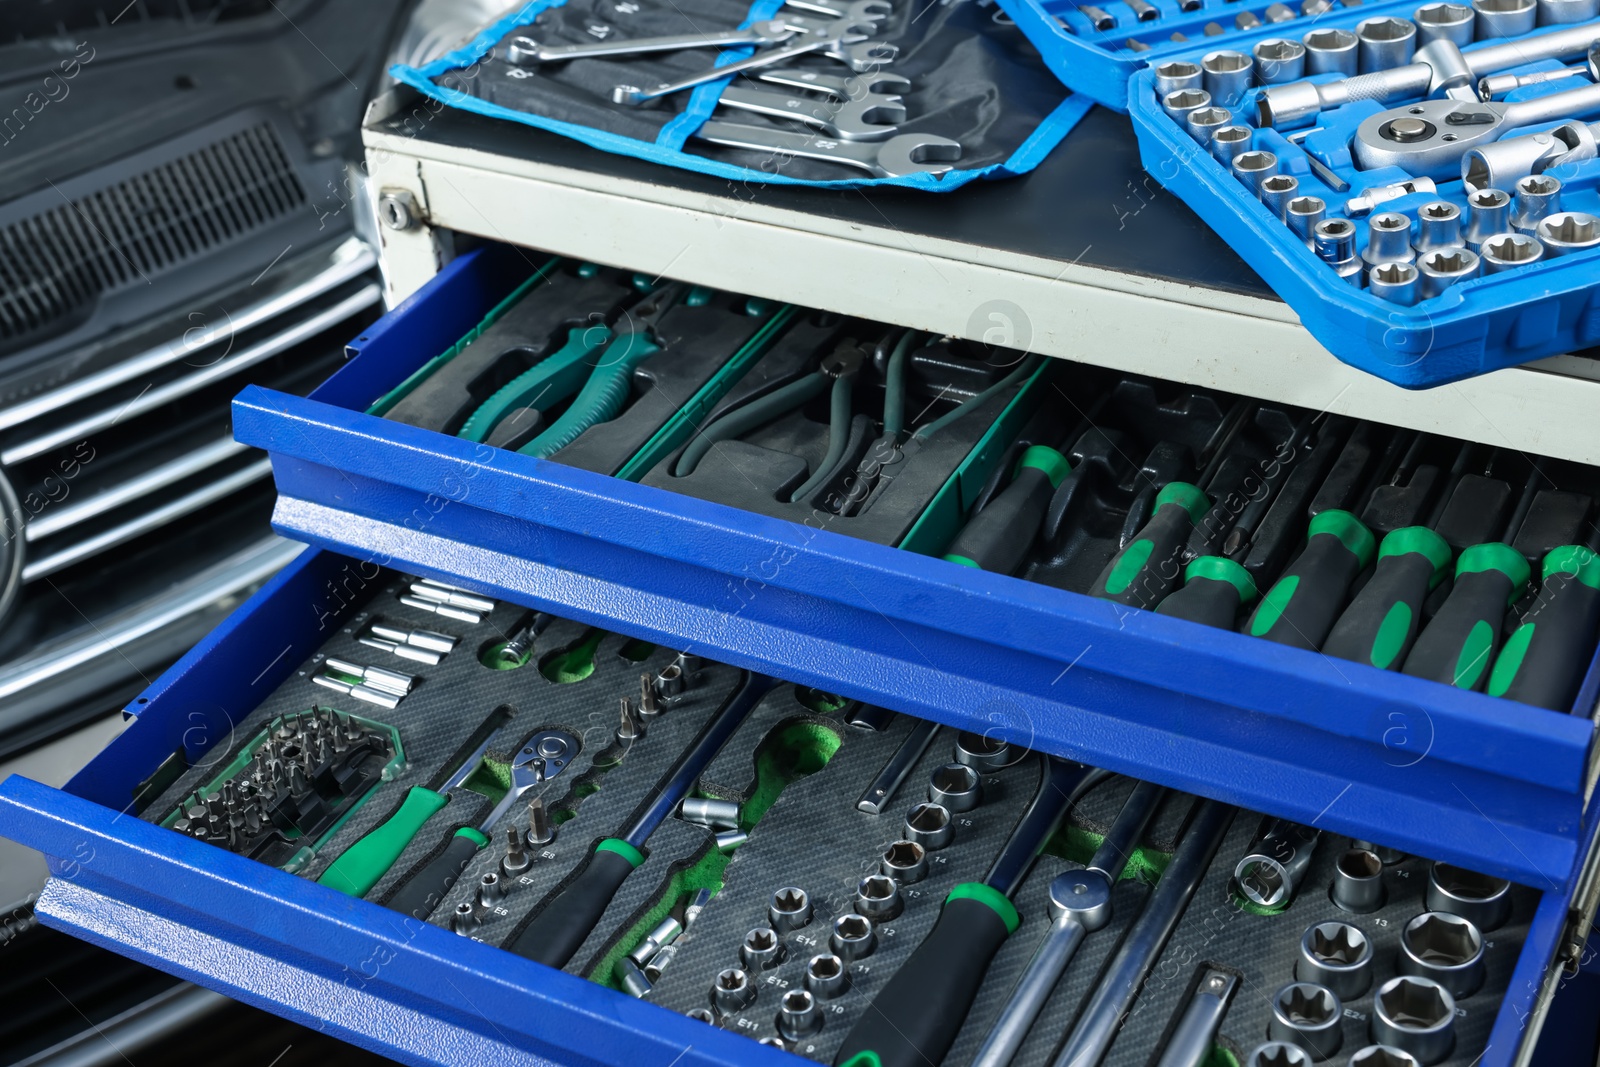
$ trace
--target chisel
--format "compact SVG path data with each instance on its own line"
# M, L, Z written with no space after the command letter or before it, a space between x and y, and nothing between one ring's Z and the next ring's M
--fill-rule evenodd
M970 1009L993 955L1021 922L1011 898L1074 800L1106 773L1073 761L1049 759L1039 790L982 882L959 884L949 893L933 929L874 997L872 1005L845 1038L834 1062L842 1067L922 1067L943 1060Z

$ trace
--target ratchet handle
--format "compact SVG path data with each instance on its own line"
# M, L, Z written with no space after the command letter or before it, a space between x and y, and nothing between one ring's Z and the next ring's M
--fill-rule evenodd
M1167 484L1157 496L1151 517L1131 542L1107 565L1090 590L1091 595L1130 606L1152 609L1176 587L1182 574L1181 557L1193 529L1210 508L1211 502L1201 490L1191 484L1177 481Z
M616 893L626 879L645 860L641 852L619 839L608 839L601 842L582 871L549 899L535 917L505 948L515 954L560 969L569 962L600 921Z
M1407 675L1426 678L1468 690L1480 690L1489 676L1508 607L1525 593L1531 571L1522 555L1504 543L1487 543L1470 547L1461 554L1453 586L1446 600L1417 639L1401 670Z
M625 405L630 391L633 371L638 365L661 349L645 331L622 334L600 354L597 365L568 409L543 432L518 451L524 454L547 458L574 441L591 427L615 418Z
M1417 635L1423 602L1446 574L1453 554L1447 542L1425 525L1396 529L1384 537L1374 574L1341 615L1322 648L1325 654L1386 669L1399 669Z
M845 1039L833 1062L839 1067L923 1067L943 1061L973 1003L991 959L1020 922L1015 909L1003 894L980 882L956 886L947 899L933 929L873 999L872 1009L863 1015Z
M1600 625L1600 557L1583 545L1560 546L1546 555L1540 592L1518 628L1509 636L1496 661L1487 688L1487 693L1559 711L1569 711L1594 649L1596 628Z
M944 558L948 561L992 572L1011 574L1021 565L1037 534L1053 493L1070 470L1070 463L1060 452L1045 446L1032 446L1024 452L1010 484L990 500L962 529L948 548Z
M1335 509L1320 512L1311 522L1306 548L1272 586L1250 618L1245 632L1267 640L1307 650L1319 649L1345 604L1351 584L1372 558L1376 546L1373 534L1351 512Z
M1221 556L1202 556L1191 562L1185 571L1185 584L1161 601L1156 613L1219 628L1233 630L1240 608L1256 600L1258 593L1254 581L1244 567L1235 561Z
M484 835L473 828L463 827L452 836L444 849L399 884L384 902L386 907L419 920L426 920L452 888L480 849L488 843Z
M318 883L355 897L364 897L392 866L428 820L448 803L449 796L418 786L410 789L400 807L379 825L366 833L334 860L318 879Z

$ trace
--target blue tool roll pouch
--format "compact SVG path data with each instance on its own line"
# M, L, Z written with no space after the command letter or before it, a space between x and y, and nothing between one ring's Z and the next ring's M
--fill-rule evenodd
M909 80L909 88L896 89L906 111L896 133L954 139L962 149L943 174L915 173L885 178L832 160L806 159L781 150L723 147L695 136L709 119L769 130L806 132L819 142L833 139L827 132L717 103L729 82L787 95L815 113L829 97L759 81L757 69L632 107L612 102L617 85L655 86L751 55L750 48L703 48L520 66L508 60L508 41L529 35L543 45L581 44L724 30L785 14L825 21L829 16L783 6L782 0L671 0L536 0L493 24L466 45L422 67L396 66L394 77L445 105L547 129L603 150L743 182L800 184L833 187L892 185L946 192L977 178L1005 178L1033 169L1092 106L1086 98L1069 95L1025 38L999 9L977 0L897 0L872 40L896 44L899 53L880 72ZM834 79L853 74L843 61L806 54L784 63L785 69Z

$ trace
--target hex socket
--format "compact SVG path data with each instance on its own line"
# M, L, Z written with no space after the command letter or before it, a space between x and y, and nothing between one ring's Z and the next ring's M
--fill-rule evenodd
M819 1031L823 1026L824 1018L813 994L806 990L791 989L783 994L780 1000L780 1009L776 1021L777 1030L785 1040L796 1041Z
M872 921L859 914L844 914L835 919L829 945L833 954L848 962L869 957L876 948L876 936Z
M1251 127L1234 124L1220 127L1212 133L1209 143L1211 154L1225 167L1231 169L1232 161L1240 155L1250 150L1252 139Z
M1358 66L1361 73L1370 73L1406 65L1412 61L1417 41L1417 26L1409 20L1390 16L1380 16L1365 20L1358 24L1355 31L1358 39Z
M1513 186L1514 201L1512 217L1512 228L1519 233L1534 233L1542 220L1561 211L1560 205L1562 184L1558 178L1547 174L1522 176Z
M1594 18L1600 11L1600 0L1537 0L1536 21L1539 26L1562 25L1583 22Z
M719 1014L730 1015L742 1010L753 1002L757 995L757 986L743 969L729 968L720 972L713 981L711 993L713 1004Z
M1448 991L1438 983L1425 978L1403 975L1386 981L1375 995L1370 1030L1374 1042L1399 1048L1411 1054L1424 1066L1435 1064L1449 1055L1454 1045L1455 1003Z
M1323 986L1332 991L1341 1001L1357 999L1371 986L1373 951L1372 943L1360 929L1348 923L1330 921L1314 924L1304 932L1295 966L1295 977L1300 982Z
M1551 256L1565 256L1600 246L1600 220L1593 215L1583 212L1558 212L1539 221L1535 233Z
M1402 930L1400 954L1397 967L1400 974L1430 979L1440 984L1457 1000L1469 997L1482 986L1486 972L1483 936L1469 919L1443 912L1427 912L1412 918Z
M1268 1029L1269 1038L1297 1046L1309 1052L1313 1059L1322 1060L1330 1058L1338 1051L1342 1041L1341 1023L1343 1007L1338 996L1324 986L1297 981L1281 988L1273 998L1273 1010Z
M925 878L928 871L927 850L915 841L902 840L890 843L880 858L880 872L902 884L913 884Z
M1426 299L1437 296L1457 283L1476 277L1479 271L1479 258L1475 252L1465 248L1432 249L1417 260L1422 277L1422 298Z
M1333 28L1312 30L1304 35L1302 41L1306 49L1305 64L1305 73L1309 75L1336 73L1354 77L1359 71L1358 37L1349 30Z
M1260 199L1269 212L1280 221L1284 219L1287 206L1298 194L1299 182L1295 176L1283 174L1275 174L1262 179L1259 188Z
M1392 1046L1378 1045L1368 1045L1352 1054L1347 1067L1420 1067L1417 1060L1410 1053Z
M1201 68L1197 63L1175 60L1158 64L1155 69L1155 87L1157 95L1162 98L1173 92L1186 89L1203 89Z
M1235 866L1234 879L1241 892L1254 903L1263 907L1276 907L1290 899L1309 865L1319 835L1317 831L1282 820L1274 820L1267 832ZM1316 231L1318 255L1338 267L1354 258L1354 226L1348 220L1330 219L1318 224Z
M1313 196L1301 196L1290 199L1285 206L1284 219L1289 228L1304 241L1308 248L1313 247L1313 228L1326 218L1326 203L1322 198Z
M1504 879L1479 874L1451 864L1436 862L1431 867L1424 902L1429 911L1447 912L1468 919L1481 931L1488 932L1497 929L1509 918L1511 906L1510 883Z
M1201 145L1209 145L1211 138L1215 131L1231 124L1233 120L1232 112L1220 107L1209 106L1189 112L1185 121L1187 130L1191 137Z
M1225 107L1236 106L1253 83L1254 63L1251 57L1241 52L1229 50L1220 50L1206 54L1201 60L1202 76L1202 85L1217 105Z
M1284 38L1273 38L1258 42L1252 50L1257 83L1262 85L1279 84L1300 80L1305 74L1307 49L1302 42Z
M1367 218L1368 242L1361 255L1369 265L1408 262L1415 257L1411 242L1410 219L1403 214L1396 212L1379 212Z
M1177 90L1167 94L1162 99L1161 104L1164 112L1181 126L1185 126L1187 115L1193 111L1211 104L1211 95L1204 90L1191 88Z
M913 807L905 820L904 829L906 838L920 845L928 851L936 851L949 845L954 839L954 824L949 810L936 803L920 803Z
M1454 204L1444 201L1436 201L1423 205L1418 211L1417 219L1418 223L1414 246L1417 252L1423 252L1436 248L1453 247L1463 244L1460 209Z
M1244 1067L1311 1067L1313 1061L1311 1055L1299 1046L1279 1041L1270 1041L1254 1048L1246 1062Z
M773 930L780 934L804 927L810 922L812 915L812 905L808 895L804 890L797 887L784 887L774 892L769 905L769 922Z
M1407 854L1397 849L1367 841L1356 840L1351 843L1353 847L1373 852L1378 855L1385 867L1400 863L1407 858Z
M1011 763L1011 748L1008 742L1001 739L969 732L960 732L956 738L954 760L982 772L1002 769Z
M1536 0L1471 0L1475 15L1475 38L1480 41L1519 36L1529 32L1535 28L1538 16Z
M804 974L805 987L819 1000L829 1000L844 994L849 984L846 963L840 956L831 953L813 956L807 962Z
M969 766L958 763L949 763L938 768L932 773L929 789L929 801L953 813L968 812L980 804L982 796L981 781L978 772Z
M903 902L898 883L893 879L882 874L867 876L859 881L854 904L856 912L876 923L888 921L897 916L903 908Z
M785 948L780 936L772 929L767 927L759 927L748 931L740 947L740 957L746 969L753 971L766 970L776 966L784 960Z
M1278 172L1279 160L1275 153L1257 150L1251 150L1235 157L1232 162L1232 173L1253 193L1259 196L1261 180Z
M1463 4L1448 2L1436 2L1422 5L1414 11L1413 20L1418 28L1417 46L1422 47L1436 40L1448 40L1460 47L1464 47L1474 41L1475 14L1472 8Z
M1489 237L1480 247L1480 258L1484 275L1496 274L1540 261L1544 254L1544 245L1533 236L1517 233L1506 233Z
M1369 913L1382 907L1385 897L1382 877L1383 863L1377 853L1366 849L1352 848L1340 854L1336 861L1330 896L1334 904L1345 911L1357 914ZM1413 264L1405 264L1414 293L1411 303L1420 298L1420 274ZM1369 278L1369 287L1376 292L1378 284L1375 280L1376 271Z

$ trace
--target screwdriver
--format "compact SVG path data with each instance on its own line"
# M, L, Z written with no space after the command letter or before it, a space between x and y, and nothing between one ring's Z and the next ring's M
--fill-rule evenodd
M997 493L967 523L947 549L944 559L950 562L997 573L1010 574L1022 563L1036 536L1055 490L1070 471L1070 463L1059 450L1043 445L1034 445L1024 451L1006 488Z
M710 762L752 710L778 682L765 676L748 675L742 685L706 722L654 792L646 806L618 835L602 840L578 875L547 897L530 922L503 946L514 954L557 968L565 967L590 935L626 878L645 861L644 844L655 829L672 814Z
M1511 544L1530 507L1543 475L1540 465L1536 463L1500 542L1477 543L1461 552L1450 593L1416 641L1402 668L1404 674L1431 679L1472 691L1481 688L1491 670L1507 610L1526 593L1531 572L1527 560Z
M1569 711L1594 650L1596 628L1600 626L1600 557L1595 550L1600 531L1592 527L1587 545L1563 545L1550 550L1543 559L1541 588L1534 602L1497 656L1487 687L1487 693L1562 712Z
M494 709L426 785L412 787L397 810L344 851L318 878L318 883L361 898L384 876L428 820L450 801L452 791L463 784L484 756L494 736L513 716L513 709L505 704Z
M845 1038L833 1062L844 1067L922 1067L943 1060L971 1007L990 961L1008 936L1016 930L1021 919L1010 899L1074 801L1106 773L1072 761L1050 758L1038 792L982 881L959 884L949 893L932 930L876 995L871 1006Z
M1181 576L1181 556L1196 525L1203 519L1213 504L1200 485L1208 485L1220 466L1227 447L1242 428L1251 406L1241 399L1231 410L1200 454L1206 466L1197 485L1176 480L1167 483L1156 496L1150 518L1122 550L1112 558L1088 592L1092 595L1134 607L1153 608L1173 589Z
M1449 478L1425 525L1409 525L1390 531L1380 544L1374 573L1337 620L1321 650L1328 655L1388 669L1399 669L1417 635L1424 601L1445 577L1453 557L1449 543L1434 530L1462 476L1473 447L1465 444L1459 450Z

